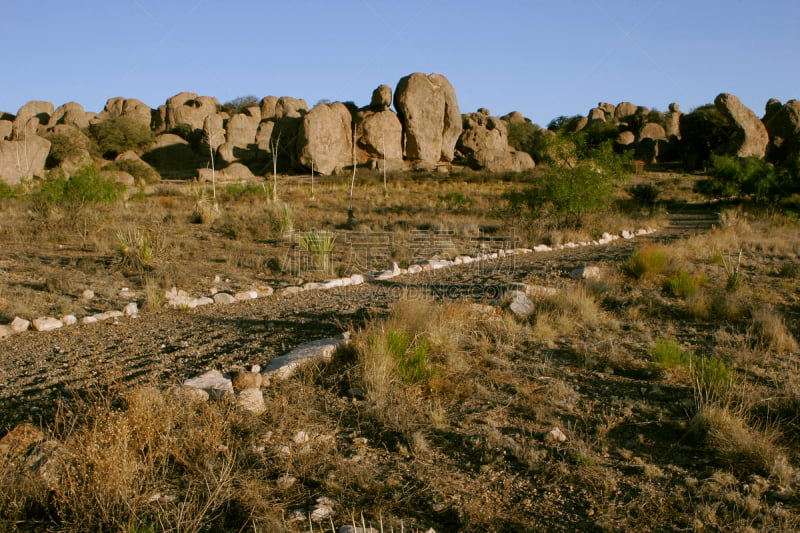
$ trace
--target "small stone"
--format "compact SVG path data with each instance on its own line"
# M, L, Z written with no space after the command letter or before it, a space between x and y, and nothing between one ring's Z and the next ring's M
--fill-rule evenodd
M138 314L138 305L134 302L129 302L123 309L123 315L129 317L136 317Z
M250 371L251 372L244 371L242 372L237 372L232 379L232 384L235 391L241 391L252 388L261 388L264 378L261 373Z
M261 286L260 288L259 286L257 293L258 293L258 297L266 297L270 296L274 294L274 289L270 286Z
M206 297L201 297L196 299L195 304L196 302L196 307L214 304L214 300L210 298Z
M20 333L28 330L31 324L30 321L23 319L19 317L15 317L13 321L9 325L14 332Z
M77 322L77 318L73 315L69 314L71 315L66 315L61 318L61 320L64 325L64 326L68 326L75 325Z
M326 504L317 504L310 514L310 520L317 523L327 521L332 517L333 513L332 507Z
M89 324L97 323L98 319L94 316L88 316L81 319L80 320L80 324L84 325Z
M359 285L364 283L365 282L365 278L363 275L359 274L354 274L350 277L351 281L351 285Z
M418 264L413 264L408 266L408 273L413 275L422 272L422 266Z
M520 291L513 291L510 295L510 301L508 308L517 316L521 318L525 318L532 314L534 310L534 303L528 298L526 294Z
M204 390L213 398L220 398L233 392L233 388L231 380L223 376L222 373L216 370L210 370L184 382L184 387Z
M87 300L92 300L95 296L95 292L89 289L87 289L82 292L81 297L82 299Z
M589 280L599 279L601 276L601 272L599 267L595 266L585 266L574 269L570 274L570 277L574 279L591 279Z
M2 339L10 336L16 333L10 326L4 325L0 325L0 339Z
M282 296L289 296L297 294L303 291L302 287L294 286L289 286L278 292Z
M260 388L247 388L239 392L236 399L237 406L257 416L262 414L266 411L266 407L263 394Z
M41 318L34 319L32 323L33 329L36 331L43 332L50 331L61 328L64 324L60 320L50 317L39 317Z
M233 297L237 300L245 300L254 299L258 298L258 292L254 290L249 290L236 293Z
M544 440L547 442L563 443L567 441L567 436L557 427L555 427L546 434Z
M297 444L301 444L309 442L310 438L307 432L301 430L297 432L293 438L293 441Z
M224 305L233 303L236 301L235 297L231 294L224 292L219 292L213 295L213 299L215 303Z
M549 246L544 244L540 244L533 247L534 252L551 252L553 249Z

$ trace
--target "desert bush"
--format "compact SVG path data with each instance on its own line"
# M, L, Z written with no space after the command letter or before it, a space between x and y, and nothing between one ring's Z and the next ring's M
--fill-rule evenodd
M527 152L533 157L535 152L535 147L538 138L541 134L541 128L538 126L527 121L522 122L514 122L508 124L508 139L509 145L513 147L517 150Z
M694 295L708 280L703 274L690 274L682 269L675 271L664 283L663 288L668 295L679 297L686 297Z
M562 166L553 166L533 177L529 186L521 191L512 191L504 195L511 208L518 211L523 210L532 218L550 220L553 227L579 228L585 215L608 209L609 199L613 191L613 183L607 176L587 163L582 163L574 168L569 168Z
M637 249L630 258L623 266L623 270L628 274L638 279L653 277L657 276L663 273L667 265L667 254L663 247L655 245L646 245Z
M693 357L693 353L684 351L680 344L673 339L659 338L650 350L652 361L666 368L683 367L688 367L690 359Z
M190 124L184 123L180 123L168 131L167 133L176 135L187 141L194 150L200 150L203 142L205 133L202 129L194 129Z
M739 198L751 196L757 199L764 199L772 197L778 192L779 197L782 193L778 185L778 174L772 165L755 156L744 158L739 158L732 156L712 155L710 157L710 167L707 171L709 178L697 181L695 185L695 191L707 197L714 198Z
M154 141L154 135L149 126L129 117L119 117L104 120L90 125L89 130L90 137L95 141L99 152L105 159L112 159L119 154L128 150L141 151Z
M682 137L683 162L686 169L691 170L702 168L713 152L728 143L731 138L727 119L721 114L714 104L709 104L699 107L686 114L682 115L680 119L680 129Z
M302 249L311 255L316 267L324 273L329 273L331 270L331 257L335 244L336 235L330 232L314 230L300 236L299 244Z
M242 113L246 112L248 107L259 105L259 99L254 95L247 95L245 96L240 96L222 104L221 111L225 112L231 115L238 113Z
M661 188L653 183L639 183L625 189L626 191L637 204L642 207L648 209L652 212L654 210L658 196L662 193Z
M690 431L704 440L706 444L728 467L741 476L748 476L754 474L783 476L788 462L784 454L777 444L778 434L774 431L764 428L759 429L751 426L743 415L737 413L729 407L714 405L707 405L700 409L692 418Z
M51 143L50 149L47 160L47 167L52 168L57 166L64 161L72 157L78 156L85 151L90 151L94 148L88 138L82 135L71 135L60 133L49 133L46 137Z
M136 229L129 229L126 231L118 231L116 235L117 241L117 247L120 257L120 261L123 266L139 271L149 270L153 269L164 254L164 248L162 240L159 234L155 231Z
M697 356L689 358L690 369L696 396L702 398L723 398L730 390L733 384L734 375L733 369L729 366L721 359L717 357Z
M266 186L264 182L249 182L242 184L229 184L224 186L220 192L221 201L229 201L233 202L249 200L262 200L270 198L271 192Z
M752 310L751 314L752 320L750 328L751 332L758 341L765 346L777 352L790 352L798 350L798 344L790 332L781 316L768 307L760 306Z
M70 179L66 179L63 175L53 174L40 181L37 188L32 193L31 198L36 209L41 212L46 212L55 207L63 207L67 209L75 209L87 206L116 203L124 198L125 186L116 182L112 179L101 176L96 165L92 164L77 171Z
M161 178L157 171L143 161L132 159L128 159L113 162L105 166L104 169L121 171L129 173L136 180L137 184L148 184L157 183Z
M7 199L16 198L22 196L22 191L20 187L10 185L0 180L0 200Z

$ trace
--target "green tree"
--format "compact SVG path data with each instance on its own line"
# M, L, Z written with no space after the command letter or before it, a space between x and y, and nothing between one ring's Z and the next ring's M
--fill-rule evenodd
M149 126L129 117L119 117L105 120L90 125L89 130L90 137L95 141L99 152L105 159L112 159L122 152L129 150L140 152L154 141L154 135Z

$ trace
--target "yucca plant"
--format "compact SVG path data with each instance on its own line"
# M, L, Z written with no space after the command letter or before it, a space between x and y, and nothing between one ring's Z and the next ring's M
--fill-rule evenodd
M311 255L317 268L323 272L329 273L331 269L330 257L334 247L336 236L332 232L314 230L304 234L300 238L299 243L302 249Z

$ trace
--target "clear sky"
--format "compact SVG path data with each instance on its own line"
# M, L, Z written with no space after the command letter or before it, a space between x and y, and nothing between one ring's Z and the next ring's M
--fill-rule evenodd
M542 125L559 115L585 114L600 101L615 103L626 101L666 111L669 102L678 102L684 111L712 101L719 92L732 92L760 116L769 97L785 100L800 97L800 0L487 0L294 0L290 1L198 0L0 0L0 31L4 44L0 110L14 113L28 100L46 100L58 105L75 100L91 111L100 111L110 97L138 98L154 108L176 93L186 91L217 97L221 103L242 95L303 97L312 106L321 99L353 101L360 106L368 104L372 90L381 83L394 87L401 77L413 72L442 73L454 84L462 113L486 106L497 116L516 109Z

